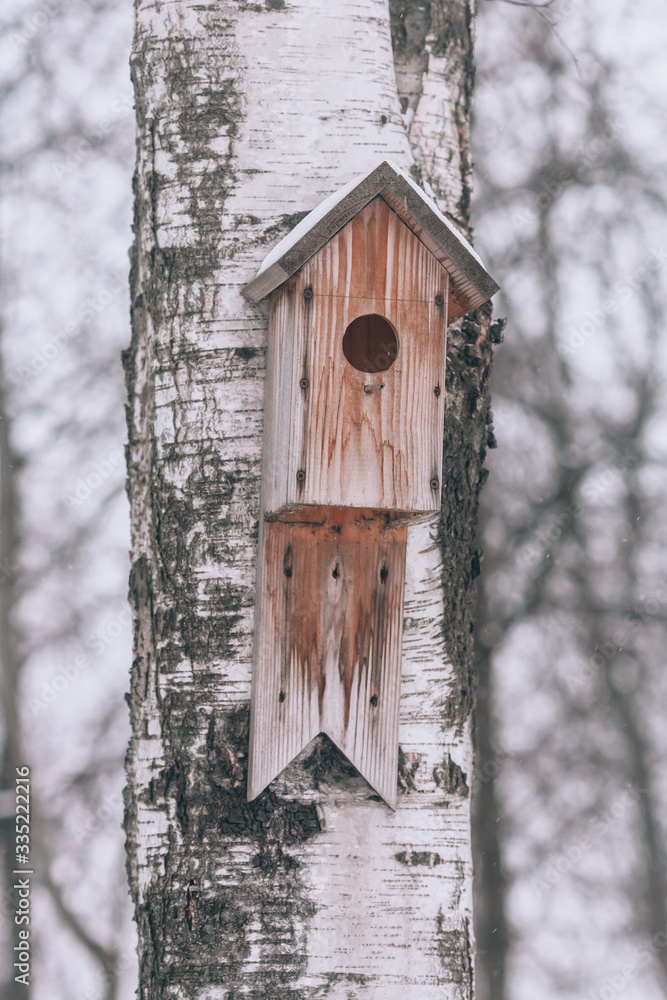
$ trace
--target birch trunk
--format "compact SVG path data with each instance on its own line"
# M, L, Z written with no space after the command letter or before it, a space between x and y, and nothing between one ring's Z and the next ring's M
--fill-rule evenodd
M125 357L129 402L128 478L133 530L130 593L135 615L135 651L129 700L133 733L127 764L128 871L139 927L140 999L236 1000L241 997L413 1000L472 997L471 861L469 824L472 586L477 570L475 528L487 429L488 318L474 314L449 335L443 512L409 529L397 809L393 814L330 743L320 736L255 802L245 802L267 318L242 298L241 290L271 246L324 197L386 156L431 186L443 210L466 229L469 194L468 116L472 75L472 2L440 0L424 7L378 0L289 0L150 3L138 0L132 65L138 124L134 247L132 269L133 339Z

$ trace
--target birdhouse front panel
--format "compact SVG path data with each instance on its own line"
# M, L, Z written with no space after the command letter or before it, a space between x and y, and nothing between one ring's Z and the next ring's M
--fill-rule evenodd
M261 527L262 558L258 581L258 622L253 685L249 771L249 798L254 798L320 732L326 733L393 809L396 801L401 646L407 529L405 520L395 521L389 513L343 508L324 510L312 507L293 511L279 520L266 520Z
M265 464L265 512L269 514L295 506L343 506L414 513L437 511L441 498L448 280L446 269L379 196L375 198L322 247L298 272L273 293L271 304Z

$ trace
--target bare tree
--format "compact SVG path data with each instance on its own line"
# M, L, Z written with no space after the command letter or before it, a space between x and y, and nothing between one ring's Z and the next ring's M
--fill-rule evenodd
M484 510L484 559L478 623L478 763L476 797L478 984L480 1000L525 995L664 995L667 961L665 835L665 799L659 772L665 758L655 707L662 695L665 632L664 537L657 497L665 485L664 380L665 252L659 230L665 219L664 186L648 136L665 122L652 98L650 77L636 72L629 86L628 56L621 45L603 52L599 28L615 26L618 41L636 27L636 11L556 3L550 12L515 12L515 30L508 48L486 47L506 22L497 5L485 9L478 111L479 217L485 253L503 279L511 325L494 377L494 406L501 450L494 462ZM665 19L656 19L650 30L664 39Z
M14 857L13 768L30 765L32 789L31 860L34 866L31 989L15 982L14 879L2 879L2 995L117 998L133 968L132 939L123 873L121 821L122 758L127 729L122 695L129 656L129 615L124 605L127 521L123 485L122 373L118 353L128 338L125 304L132 136L126 52L129 48L130 9L121 5L40 3L7 5L3 11L1 131L2 225L0 249L3 325L0 368L0 507L2 562L0 581L0 665L2 672L2 861L10 866Z

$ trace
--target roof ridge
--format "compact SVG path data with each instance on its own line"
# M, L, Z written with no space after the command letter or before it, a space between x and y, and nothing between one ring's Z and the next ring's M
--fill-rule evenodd
M472 247L450 220L442 214L433 200L402 170L386 158L365 174L357 177L325 199L275 245L263 261L255 278L244 287L243 294L252 302L259 302L295 273L374 198L380 195L407 226L425 245L449 272L455 309L450 314L451 320L486 302L499 288Z

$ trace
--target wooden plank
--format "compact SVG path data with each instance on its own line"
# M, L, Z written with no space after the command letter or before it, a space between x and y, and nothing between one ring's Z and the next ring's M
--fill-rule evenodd
M290 514L288 520L267 520L262 526L252 701L248 799L255 798L319 732L329 736L391 808L395 808L396 796L402 623L407 526L378 511L312 508Z
M295 334L296 325L299 320L295 290L297 279L291 279L274 298L271 305L267 359L267 377L265 394L262 472L262 511L273 511L285 506L287 495L287 477L290 464L289 457L295 446L294 438L291 428L293 420L288 416L295 413L297 396L300 391L298 383L296 353L299 339Z
M271 427L265 452L265 475L271 485L266 494L266 513L296 505L351 506L426 514L439 508L441 492L448 282L448 273L381 198L376 198L274 295L270 328L270 352L277 360L270 378L282 385L280 393L273 391L266 408L267 428ZM346 360L342 348L344 332L353 319L366 314L379 314L389 321L398 335L399 353L389 370L371 374L359 371Z

